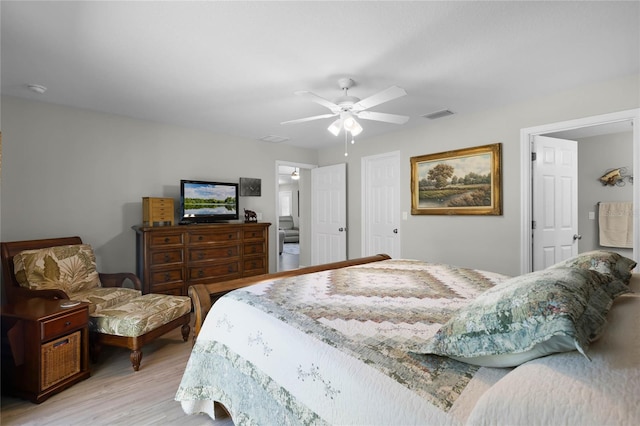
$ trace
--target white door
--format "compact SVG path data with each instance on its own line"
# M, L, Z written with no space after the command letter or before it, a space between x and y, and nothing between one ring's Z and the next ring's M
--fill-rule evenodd
M536 154L532 164L533 177L532 181L533 225L533 271L540 270L577 254L578 248L577 181L577 142L568 140L539 136L534 136L532 151Z
M397 151L384 154L366 157L362 158L362 208L363 228L362 255L366 256L384 253L389 255L393 258L401 258L400 245L400 153Z
M311 263L314 265L338 261L346 260L347 236L346 209L346 163L311 169L311 191L312 195L311 208Z

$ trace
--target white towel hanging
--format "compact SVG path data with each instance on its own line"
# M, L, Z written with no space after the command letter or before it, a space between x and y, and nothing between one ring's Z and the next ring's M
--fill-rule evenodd
M629 248L633 247L633 202L599 202L599 244L606 247Z

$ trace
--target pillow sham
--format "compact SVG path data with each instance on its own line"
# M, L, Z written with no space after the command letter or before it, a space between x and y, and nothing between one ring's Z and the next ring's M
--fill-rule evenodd
M634 260L625 257L615 252L603 250L596 250L585 252L550 266L549 268L568 267L588 269L594 270L604 274L610 274L628 284L633 270L637 264Z
M94 253L90 245L84 244L51 247L22 251L14 256L14 270L16 278L20 286L34 290L51 289L61 289L68 295L93 288L102 287L96 267L96 261Z
M589 269L556 267L511 278L488 290L457 312L424 344L416 352L445 356L471 364L492 367L513 367L532 359L557 352L577 350L585 356L590 342L598 337L606 323L606 316L614 298L606 287L614 288L613 293L622 294L631 291L624 283L611 277Z

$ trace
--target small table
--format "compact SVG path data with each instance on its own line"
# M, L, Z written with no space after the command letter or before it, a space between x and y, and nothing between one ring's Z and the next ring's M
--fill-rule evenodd
M40 403L55 394L90 376L88 351L88 324L89 318L88 303L80 303L67 307L69 300L51 300L39 298L24 299L15 305L2 305L1 331L2 351L2 391L20 397L28 399L35 403Z

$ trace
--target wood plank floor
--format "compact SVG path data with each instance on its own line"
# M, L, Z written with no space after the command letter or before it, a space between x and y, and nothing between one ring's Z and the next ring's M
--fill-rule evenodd
M191 340L183 342L178 328L144 347L141 366L139 372L134 372L129 361L129 350L121 348L104 347L98 363L91 365L92 373L91 377L52 397L40 404L2 395L0 415L0 422L3 426L20 425L134 425L233 426L233 421L229 418L214 421L206 415L186 415L178 402L173 401L191 350Z

